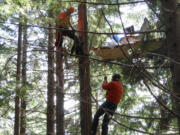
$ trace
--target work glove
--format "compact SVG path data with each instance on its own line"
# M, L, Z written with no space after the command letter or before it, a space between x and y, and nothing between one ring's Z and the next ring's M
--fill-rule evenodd
M108 82L107 81L107 76L105 76L104 79L104 81Z

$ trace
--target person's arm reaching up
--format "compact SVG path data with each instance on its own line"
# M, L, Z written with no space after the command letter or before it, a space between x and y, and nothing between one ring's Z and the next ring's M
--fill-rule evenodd
M102 88L105 90L110 90L110 83L109 83L106 81L104 81L102 85Z

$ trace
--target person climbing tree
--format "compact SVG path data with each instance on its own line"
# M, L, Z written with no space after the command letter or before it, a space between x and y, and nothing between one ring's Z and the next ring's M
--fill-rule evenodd
M108 83L107 81L107 77L104 77L104 81L102 85L102 88L105 90L107 90L106 95L106 101L100 106L95 115L93 121L91 129L91 135L96 135L97 128L99 120L99 117L105 114L104 117L102 125L102 135L107 135L108 131L108 124L116 109L118 104L119 104L120 100L122 97L123 91L123 87L120 81L120 77L121 78L119 74L113 74L112 79L112 81Z
M65 12L61 12L59 15L57 19L57 27L59 28L57 32L56 38L56 42L55 44L57 49L62 48L63 40L63 36L67 36L72 39L74 40L74 42L73 46L71 50L71 53L72 55L75 50L76 52L76 54L82 54L82 50L81 43L78 38L75 34L75 31L70 22L70 18L71 14L75 11L75 8L73 7L69 7ZM70 28L72 29L69 29Z

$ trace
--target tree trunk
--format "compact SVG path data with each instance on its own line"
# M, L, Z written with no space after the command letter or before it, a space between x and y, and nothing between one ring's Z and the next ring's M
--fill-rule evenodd
M21 97L21 115L20 130L20 135L26 135L26 103L27 89L26 85L27 85L26 69L28 68L26 68L27 60L27 52L26 54L27 48L27 28L25 25L23 28L23 54L22 59L23 57L22 62L22 82Z
M56 48L56 135L64 135L65 133L64 124L65 126L64 119L64 76L63 61L62 48ZM57 35L58 30L57 28L56 33ZM61 0L59 0L60 3ZM61 6L61 3L60 4ZM56 25L57 27L57 24Z
M53 135L55 134L54 130L55 122L55 109L54 105L55 107L54 101L55 89L54 84L55 86L54 77L54 51L53 46L54 48L53 40L54 38L53 33L53 29L50 28L48 31L49 31L48 38L48 80L47 89L48 87L47 96L47 135ZM53 15L51 11L49 11L49 17L53 17L51 16ZM52 27L51 23L50 25L49 23L49 27Z
M162 1L162 4L164 16L164 21L166 24L166 33L167 39L168 55L169 57L178 62L180 62L180 4L179 6L176 0L166 0ZM172 62L171 63L171 69L173 85L173 90L176 94L176 95L180 97L180 65L176 63ZM180 105L177 100L174 99L175 107L174 106L176 114L180 114ZM179 135L180 133L180 118L176 118L178 119Z
M79 71L80 89L80 106L81 128L81 135L90 135L91 121L92 121L91 114L92 114L91 109L91 96L90 79L90 71L89 64L90 66L89 58L85 56L86 57L80 56L79 59ZM80 4L78 8L79 19L78 23L82 23L80 24L84 27L80 27L83 28L79 30L82 30L87 31L87 18L86 5L84 4ZM81 34L80 32L79 36L79 40L80 38L83 43L83 50L84 54L88 55L89 51L88 50L88 37L87 33L86 33Z
M21 23L19 23L18 38L18 42L17 57L17 66L16 81L16 89L15 104L15 114L14 129L14 135L19 135L20 125L20 78L21 74L20 76L21 72L20 74L21 66L21 52L22 36L22 27Z
M64 125L64 78L63 61L62 48L60 48L56 50L56 135L63 135L65 134Z
M176 43L174 49L175 47L175 56L174 60L180 63L180 4L177 5L176 16L176 35L175 33L176 39ZM174 79L173 83L174 91L179 98L180 96L180 64L174 64L174 73L173 77L174 75L173 81ZM180 104L179 104L180 102L178 101L175 102L176 108L177 115L178 114L180 114ZM180 135L180 118L178 118L178 122L179 132Z

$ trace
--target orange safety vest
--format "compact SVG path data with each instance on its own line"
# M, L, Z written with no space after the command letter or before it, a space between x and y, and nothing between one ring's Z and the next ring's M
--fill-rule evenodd
M58 19L58 23L57 21L58 26L60 26L64 28L68 28L70 25L70 15L69 15L65 12L63 12L59 14Z

